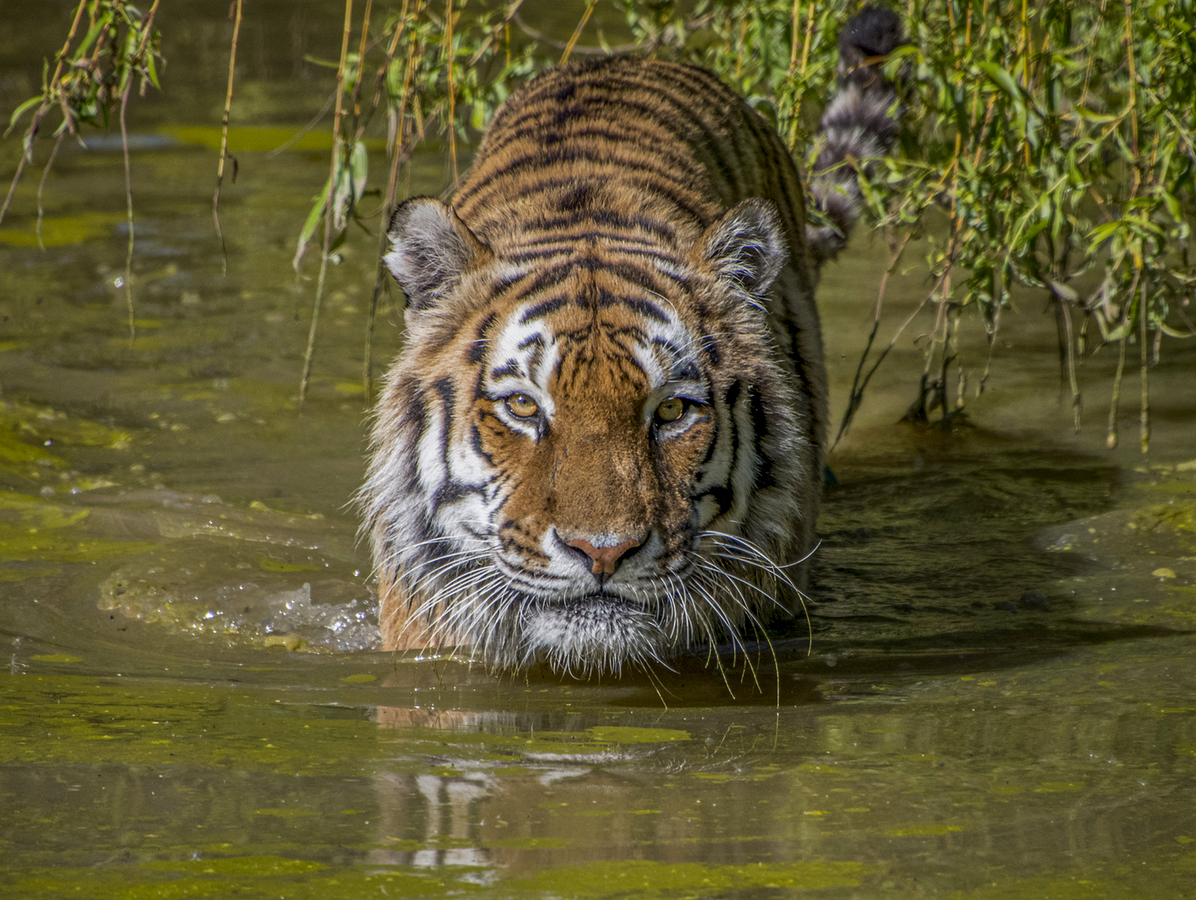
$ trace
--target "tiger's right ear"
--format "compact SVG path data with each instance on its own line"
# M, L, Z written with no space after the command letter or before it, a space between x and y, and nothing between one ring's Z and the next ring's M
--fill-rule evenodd
M490 256L490 248L476 237L449 206L430 196L407 199L395 211L387 231L392 250L384 256L384 263L406 294L409 308L415 310L426 309L449 294L457 285L467 270Z

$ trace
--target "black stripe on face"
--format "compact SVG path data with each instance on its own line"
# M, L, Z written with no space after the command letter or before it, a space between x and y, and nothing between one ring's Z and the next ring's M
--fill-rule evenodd
M440 378L433 383L434 388L440 396L442 410L442 427L440 437L440 454L445 468L446 476L449 470L449 447L453 422L453 406L455 399L455 390L449 378Z
M678 261L673 254L656 249L638 247L622 245L618 245L610 248L614 252L631 256L637 256L656 260L660 262L676 265ZM689 287L689 279L667 272L661 272L683 287Z
M495 280L491 286L491 292L497 296L507 291L525 277L526 273L520 272L518 273L509 273Z
M764 489L776 486L776 482L773 476L768 456L763 449L763 443L769 432L768 421L762 396L758 391L752 390L749 409L753 432L752 438L756 459L760 464L756 466L755 488Z
M497 317L496 313L491 312L480 322L475 334L475 338L469 345L467 353L467 359L470 364L475 365L480 363L484 357L485 349L488 339L488 333L493 326Z
M706 214L691 203L689 199L700 200L700 195L694 190L687 191L689 198L683 199L681 191L671 189L664 184L638 177L628 177L627 182L642 191L646 197L654 195L664 198L679 212L694 222L706 227L713 218ZM674 182L681 188L680 182Z
M699 478L704 477L704 470L713 460L718 448L719 434L716 430L704 456L699 466ZM715 415L715 423L717 429L717 415Z
M700 504L708 497L713 497L717 511L712 520L724 515L734 507L734 493L732 487L726 483L712 487L697 496L696 502Z
M527 324L542 318L563 307L568 303L568 298L564 296L558 296L541 302L529 308L521 318L521 324ZM570 273L565 272L560 280L565 280ZM555 274L557 270L550 270Z
M561 240L553 239L554 246L547 247L543 249L529 249L505 254L504 258L517 263L525 263L570 254L574 251L573 247L566 244Z
M599 289L594 304L596 309L601 309L618 305L626 307L643 316L667 325L671 319L654 304L642 298L615 295L604 289Z
M490 375L491 380L498 380L505 377L513 376L517 376L521 374L518 361L514 359L508 359L501 367L491 370Z
M542 272L528 288L526 293L530 294L562 282L576 272L605 272L653 294L664 294L663 287L655 276L662 275L672 281L679 280L667 273L647 268L642 268L628 261L613 262L589 256L568 259Z
M718 511L715 518L729 512L734 506L735 499L732 485L737 471L739 451L739 437L735 410L744 386L739 382L733 382L728 388L724 396L724 406L726 411L727 429L726 438L730 446L731 456L727 472L728 483L716 485L701 493L696 499L699 503L707 496L713 497ZM713 455L713 449L719 436L711 444L711 459Z
M670 242L675 236L675 232L671 225L661 220L643 215L626 215L614 210L595 211L583 218L576 216L544 216L521 223L524 233L546 232L545 238L550 239L559 236L561 232L574 228L583 223L591 223L595 225L618 230L641 231ZM536 186L531 192L537 192L540 186Z
M528 361L528 373L538 371L545 351L545 341L542 335L538 334L532 334L521 341L518 345L518 349L523 350L531 347L535 347Z
M646 248L655 248L659 243L636 235L629 234L623 230L603 230L593 225L592 220L585 217L577 217L570 226L563 226L549 234L521 238L521 245L530 248L546 245L572 247L580 242L593 242L604 239L613 242L640 246Z
M410 392L410 402L405 411L403 417L402 425L404 429L415 435L422 435L426 429L428 417L426 398L424 391L418 388ZM415 495L421 492L419 486L420 476L418 462L418 454L412 454L410 463L404 467L407 473L406 493Z
M717 340L713 335L709 335L702 339L702 348L712 367L718 367L721 360L721 353L719 349Z
M651 338L651 344L656 347L661 348L671 359L676 360L681 358L683 354L681 348L667 339L659 336ZM679 378L684 376L674 375ZM698 377L695 374L694 378Z
M491 468L495 468L493 458L486 450L482 441L480 431L476 424L470 425L470 435L471 445L477 455L484 460L487 465Z
M481 496L485 499L487 485L471 485L450 480L441 486L434 494L431 501L431 513L434 517L442 506L453 504L471 495L476 494Z
M593 268L602 268L618 277L647 291L658 294L663 293L659 284L655 279L656 271L638 267L629 262L620 262L606 265L597 264Z
M724 403L730 413L733 413L735 406L738 402L743 386L741 382L736 381L729 385L724 396Z

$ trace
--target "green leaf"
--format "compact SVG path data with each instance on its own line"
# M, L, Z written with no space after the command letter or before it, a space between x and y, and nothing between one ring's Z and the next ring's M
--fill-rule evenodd
M161 87L157 75L155 59L155 54L152 49L147 54L146 65L148 76L151 82L157 90L161 91Z
M1109 343L1123 340L1132 333L1135 326L1132 321L1124 321L1108 331L1104 336L1105 341Z
M78 61L84 58L92 45L103 31L111 22L111 18L110 14L106 13L98 17L76 50L74 60Z
M1089 247L1095 247L1118 232L1123 227L1120 219L1116 221L1105 223L1095 227L1089 234Z
M315 204L310 211L305 222L297 243L297 249L292 264L293 269L298 273L308 245L325 212L330 191L330 183L326 181L324 187Z
M1087 121L1099 124L1104 124L1118 122L1123 118L1123 115L1101 114L1088 109L1087 107L1077 106L1074 111L1082 118Z
M1067 285L1052 279L1046 279L1047 284L1055 295L1061 299L1071 303L1075 303L1079 301L1079 295L1074 289Z
M44 102L44 96L36 96L24 102L16 108L11 117L9 125L5 133L5 137L11 132L22 115L30 109Z
M1181 331L1171 327L1165 323L1159 322L1156 327L1167 336L1180 339L1190 338L1194 336L1191 331Z
M342 157L338 155L336 186L333 195L333 225L337 232L342 231L353 214L358 200L364 191L367 182L368 170L368 152L363 142L357 142L350 151L347 169Z
M982 72L995 84L999 87L1017 104L1023 105L1023 92L1020 86L1011 74L1005 69L995 63L987 62L980 62L975 65Z

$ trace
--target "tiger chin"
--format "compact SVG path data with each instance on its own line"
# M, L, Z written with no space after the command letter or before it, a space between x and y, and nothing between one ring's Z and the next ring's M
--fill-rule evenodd
M803 564L813 546L824 469L826 383L814 291L821 263L837 254L856 219L860 195L853 164L882 156L896 136L896 94L876 64L902 40L899 19L889 10L867 7L840 35L840 88L824 114L810 192L823 224L807 229L802 182L786 146L770 125L715 76L702 68L625 56L549 69L501 106L449 205L428 197L406 200L392 216L385 264L407 296L405 347L389 372L376 409L368 474L359 498L379 577L383 646L390 649L462 648L494 668L512 670L543 662L559 672L583 677L648 667L684 653L741 645L776 615L792 616L802 600Z

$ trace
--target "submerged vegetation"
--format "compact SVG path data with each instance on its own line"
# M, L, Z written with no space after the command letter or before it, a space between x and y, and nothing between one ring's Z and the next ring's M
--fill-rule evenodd
M920 320L926 364L909 417L949 422L962 413L968 388L980 392L987 376L960 366L957 353L961 327L976 322L992 345L1014 289L1037 291L1055 311L1062 377L1070 389L1078 428L1082 406L1080 364L1100 350L1117 354L1117 370L1109 405L1108 442L1116 444L1119 400L1127 364L1139 372L1142 447L1149 441L1149 371L1168 341L1196 336L1190 304L1196 292L1192 230L1196 217L1196 0L904 0L909 41L887 64L903 88L904 132L901 152L873 166L864 187L870 215L887 237L892 274L911 245L922 249L930 276L924 301L885 343L879 336L887 274L880 287L869 353L861 359L840 434L848 427L870 379L903 330ZM625 24L616 47L591 24L599 0L582 0L571 34L545 35L521 16L522 0L495 5L472 0L390 0L385 10L373 0L344 0L344 26L330 109L335 139L326 186L299 232L294 267L301 268L313 242L319 244L320 269L301 393L306 391L327 265L362 217L384 224L407 185L412 150L428 139L442 140L455 178L462 148L474 144L491 115L514 87L547 65L594 52L633 50L707 65L742 92L783 134L800 157L810 152L813 130L835 74L835 34L858 4L847 0L689 0L618 0ZM156 82L156 0L146 13L123 0L80 0L64 47L46 69L42 93L13 112L10 132L29 117L14 187L33 158L34 143L53 110L61 115L46 170L63 138L116 115L125 135L125 111L133 86ZM371 334L384 280L380 265L366 327L364 392L372 394ZM365 139L385 131L390 165L381 178L369 171ZM235 103L235 53L244 0L233 0L225 139L230 104ZM227 146L220 151L219 180L232 156Z

